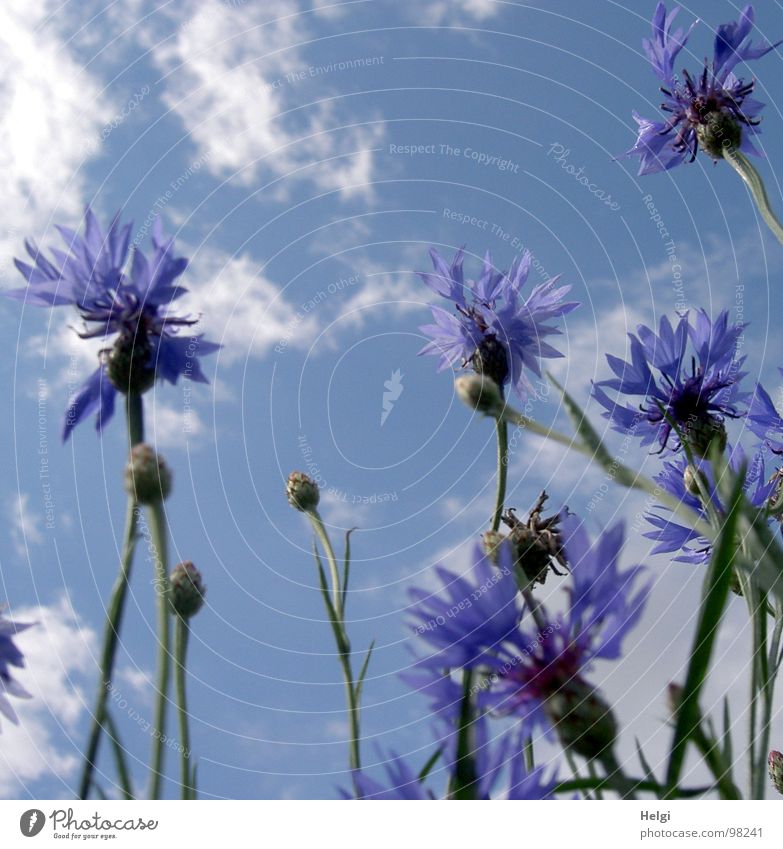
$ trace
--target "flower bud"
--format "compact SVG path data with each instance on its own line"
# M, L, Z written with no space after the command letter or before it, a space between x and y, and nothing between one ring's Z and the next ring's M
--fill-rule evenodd
M718 417L711 415L696 417L686 425L683 431L683 438L695 456L704 459L708 459L711 451L711 447L714 441L722 454L725 450L727 442L727 433L722 421Z
M191 561L185 561L180 563L175 567L170 576L170 596L171 604L175 613L186 620L196 614L203 605L206 588L203 584L200 572Z
M508 355L504 346L493 336L488 336L482 340L471 359L471 363L476 373L484 376L494 381L497 386L502 386L505 382L509 373Z
M597 692L579 677L573 677L558 688L545 702L545 710L550 721L554 727L563 746L586 759L599 758L613 749L616 740L618 728L611 708Z
M290 473L287 481L286 492L288 500L292 507L303 512L311 512L316 509L320 498L319 489L315 481L303 472L295 471Z
M151 349L145 334L141 331L137 333L124 332L119 335L110 351L106 360L106 374L110 381L117 390L124 394L131 392L143 393L153 386L155 377L155 371L151 361Z
M727 109L708 113L697 127L697 137L699 145L707 154L715 160L723 158L725 150L739 149L742 139L742 129L738 120Z
M684 484L687 492L692 495L698 498L701 496L702 491L707 492L711 491L708 479L704 472L696 469L689 464L685 469L683 475Z
M769 754L768 761L769 773L771 781L775 789L781 794L783 794L783 753L772 749Z
M132 448L130 460L125 471L125 488L129 495L134 496L139 503L147 505L166 499L171 491L172 481L171 473L162 457L156 453L152 447L145 443L139 443Z
M462 375L455 380L455 389L458 396L467 406L477 411L497 418L502 414L504 403L498 384L488 377L476 374Z

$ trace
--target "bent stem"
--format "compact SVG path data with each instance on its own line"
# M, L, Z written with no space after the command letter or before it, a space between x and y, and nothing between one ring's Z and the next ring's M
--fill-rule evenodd
M743 153L735 149L725 149L722 156L734 169L739 175L750 191L758 209L769 228L778 240L783 244L783 227L771 208L763 180L752 164Z
M176 616L174 649L175 657L175 685L178 711L181 754L181 768L180 773L182 800L194 798L195 789L192 785L189 763L191 751L190 746L189 717L187 706L186 683L186 658L190 630L188 620L181 616Z
M157 597L158 635L158 664L157 697L153 729L153 740L150 767L151 768L149 799L159 799L163 773L164 751L164 742L170 671L170 596L167 563L167 527L163 503L159 501L149 507L150 529L155 557L155 585Z
M88 798L93 779L101 735L107 719L107 703L112 687L112 681L117 649L130 578L137 534L137 506L134 496L128 495L123 544L120 560L120 567L109 601L101 656L100 681L91 723L79 787L79 799ZM130 393L126 399L126 417L130 447L143 441L144 435L143 409L141 397L138 393ZM128 770L124 762L117 762L120 769ZM121 758L122 746L114 749Z

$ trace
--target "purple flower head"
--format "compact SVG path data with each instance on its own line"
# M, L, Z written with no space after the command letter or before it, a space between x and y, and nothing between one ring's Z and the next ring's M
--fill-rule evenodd
M557 286L558 278L552 278L534 288L526 300L520 295L529 275L532 259L528 250L516 260L508 272L502 273L495 270L489 251L485 256L480 276L476 279L465 279L463 271L464 250L458 251L450 266L434 248L430 252L435 272L419 274L431 290L450 301L455 309L453 313L438 306L431 306L434 323L419 328L431 339L419 353L440 356L439 371L451 367L472 365L476 371L492 378L502 388L509 382L519 397L524 399L533 391L525 370L541 376L540 359L563 356L545 339L562 331L546 322L569 313L579 304L563 300L570 290L569 286Z
M617 377L594 384L593 397L605 408L604 416L618 432L639 436L643 446L658 444L660 453L668 448L674 452L681 447L670 420L687 436L694 451L702 451L716 433L722 432L724 417L737 418L742 414L741 405L747 395L739 392L739 383L744 374L740 371L745 358L736 356L737 344L745 324L728 324L728 312L723 310L712 323L704 311L698 311L693 324L687 314L681 316L674 329L666 316L661 318L658 334L644 325L638 325L636 334L629 334L631 359L629 363L607 353L607 362ZM623 404L609 397L602 387L642 399L639 405Z
M761 384L757 384L749 405L747 417L749 429L758 437L766 442L774 454L783 454L783 418L779 415L771 398ZM778 370L783 374L783 369Z
M644 533L645 537L656 542L651 554L676 554L674 561L698 565L708 562L712 553L712 546L710 541L702 537L692 528L681 524L666 507L658 506L644 515L646 520L654 529ZM693 510L696 516L708 522L707 513L702 502L691 470L686 474L689 462L683 454L674 459L664 462L662 471L655 476L656 483L665 491ZM751 459L748 465L743 490L752 506L762 508L773 494L777 485L775 479L769 480L766 473L763 454L760 450ZM695 472L701 476L703 488L709 493L712 507L720 514L725 511L718 493L711 464L707 459L696 460ZM745 459L745 453L738 447L729 451L729 466L735 472L739 471Z
M695 75L684 69L681 77L676 76L674 66L696 23L691 24L690 28L673 30L673 21L680 10L678 6L668 15L664 2L658 2L652 21L652 38L643 40L644 49L659 80L664 99L660 109L669 116L662 121L650 120L634 113L634 118L639 126L636 143L625 155L640 157L640 175L670 169L687 160L693 162L700 147L714 159L719 159L725 146L738 148L746 152L757 153L751 138L758 134L759 114L765 105L751 97L755 81L746 82L732 72L738 63L761 58L776 47L764 41L755 47L748 37L753 26L754 12L752 5L744 8L738 21L718 26L712 63L705 61L702 71Z
M75 305L84 323L81 338L101 338L108 341L115 335L114 350L123 347L127 356L139 360L134 367L173 384L185 373L194 381L207 382L197 357L216 351L220 346L203 340L203 336L181 333L182 328L195 324L197 320L171 312L171 304L187 291L178 281L187 266L187 259L174 256L174 241L164 235L160 219L156 219L152 237L152 252L149 258L138 248L131 251L129 241L132 224L120 225L119 216L114 216L105 234L91 210L86 210L84 235L62 227L57 227L68 250L51 248L51 260L30 240L25 244L33 265L15 259L15 264L27 281L27 286L6 293L11 297L42 306ZM113 415L117 389L107 365L112 361L109 355L70 400L63 429L63 440L67 439L74 427L94 412L99 431Z
M635 589L642 567L620 571L617 560L625 537L622 525L615 526L592 543L581 524L570 514L563 522L564 547L573 577L568 612L552 617L541 607L547 627L534 632L522 627L523 611L519 603L513 574L506 573L503 559L493 573L477 549L472 581L442 569L438 574L447 591L438 598L413 594L416 632L428 646L430 653L419 659L406 679L430 699L434 714L453 718L461 706L458 686L443 668L472 668L479 705L499 715L512 715L521 721L524 734L533 735L538 729L548 734L553 727L553 701L565 690L576 685L587 687L586 677L597 658L619 659L623 640L639 619L648 595L648 587Z
M25 666L23 655L13 641L14 637L31 626L27 624L21 624L13 622L5 617L0 610L0 713L13 723L18 725L18 718L7 696L19 698L28 698L32 696L11 676L11 667L21 668Z
M556 770L550 771L544 766L539 766L529 772L524 767L523 738L512 730L502 734L498 740L490 740L486 715L481 715L473 724L475 745L473 763L477 778L471 790L475 798L483 800L498 798L521 800L540 800L552 798L558 783ZM418 777L418 770L414 769L393 751L386 756L379 752L383 767L385 781L379 782L360 770L354 772L355 795L342 790L341 795L345 798L392 800L429 800L437 797ZM449 771L454 768L446 748L441 758L447 760L446 766Z

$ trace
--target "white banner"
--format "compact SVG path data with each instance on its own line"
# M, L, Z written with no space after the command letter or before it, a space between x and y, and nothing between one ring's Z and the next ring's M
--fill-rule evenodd
M326 802L286 801L122 802L0 801L0 847L42 847L73 840L83 844L174 849L183 846L234 849L241 847L365 847L374 849L435 846L487 846L497 842L522 847L597 849L626 849L630 846L777 847L783 846L782 809L769 802L676 801L672 803L611 801L596 802L570 801L490 803L450 802Z

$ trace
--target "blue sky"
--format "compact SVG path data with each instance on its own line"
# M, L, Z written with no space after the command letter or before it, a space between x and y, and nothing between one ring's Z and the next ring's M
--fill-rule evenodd
M435 374L435 360L417 357L430 296L413 272L427 267L430 244L449 252L464 244L476 263L487 248L501 267L526 247L535 255L532 283L559 273L583 306L566 318L555 374L585 404L591 379L607 376L603 352L625 353L625 332L680 307L731 310L734 319L752 322L744 342L752 379L762 375L779 397L782 257L733 171L704 159L666 174L637 179L634 162L614 158L634 143L633 109L655 116L658 84L642 54L653 2L496 2L492 0L315 2L64 2L6 0L0 13L0 169L4 191L0 228L2 286L20 285L11 263L27 235L52 244L54 222L76 226L88 202L104 217L121 208L142 245L157 212L190 259L188 304L222 352L206 360L210 386L160 386L145 398L149 432L175 472L175 491L167 503L174 559L193 559L205 575L209 603L193 623L191 697L201 790L204 797L332 797L347 778L342 686L309 552L310 530L284 499L284 479L291 468L316 469L324 485L324 514L337 537L354 525L354 581L347 608L355 647L378 640L364 699L368 762L379 745L426 760L429 735L425 706L396 679L411 655L404 621L408 587L433 585L432 564L440 559L465 569L470 540L487 526L494 484L493 430L455 401L449 373ZM96 349L75 338L72 315L1 301L5 403L0 422L0 507L7 529L0 539L0 594L16 616L41 623L19 640L30 658L24 681L37 697L21 707L22 725L0 736L0 794L57 798L72 792L92 697L103 605L113 582L124 515L122 422L115 420L101 439L88 424L64 447L57 435L69 390L95 363ZM649 557L655 580L651 604L623 663L601 668L599 676L628 729L624 752L631 759L635 733L656 764L666 751L664 686L681 676L701 580L698 570ZM544 486L555 504L583 511L594 532L624 515L630 526L626 563L649 560L635 517L644 501L619 491L600 496L603 473L552 446L524 435L512 449L510 504L526 511ZM138 558L125 628L115 711L139 781L144 778L155 652L152 576L143 556ZM776 167L783 159L783 76L777 51L754 65L758 97L766 102L760 168L776 207L783 208ZM747 625L738 599L721 634L712 699L731 688L738 734L742 732ZM706 1L684 5L683 17L704 17L682 57L697 68L711 48L710 26L735 18L738 5ZM759 33L772 40L783 35L783 6L758 3ZM553 393L532 406L537 418L567 427ZM384 384L399 369L402 391L382 425ZM653 209L674 241L681 277L676 278ZM657 461L638 451L626 459L654 472ZM107 790L112 781L109 757L100 763Z

